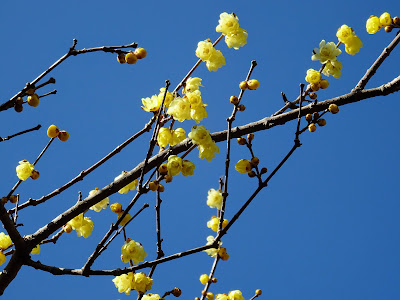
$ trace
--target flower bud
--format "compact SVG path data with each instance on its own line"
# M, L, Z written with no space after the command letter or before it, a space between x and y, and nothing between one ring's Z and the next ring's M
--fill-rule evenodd
M178 288L174 288L172 291L172 295L174 295L176 297L180 297L182 293L181 291L182 290Z
M315 99L317 98L317 94L313 92L311 92L310 94L309 92L309 97L314 100Z
M262 294L262 290L261 289L257 289L255 292L256 295L259 296Z
M251 162L252 167L254 167L258 165L259 163L259 158L257 157L253 157L250 162Z
M314 112L313 114L313 118L314 120L319 118L319 113L318 112Z
M325 79L322 79L319 83L319 85L321 89L325 89L328 88L329 85L329 81Z
M254 138L254 133L249 133L247 136L248 141L251 142Z
M158 192L162 193L160 192L164 192L165 188L162 184L159 184L158 189L157 188Z
M128 64L135 64L137 61L137 56L132 52L130 52L125 55L125 59Z
M318 125L322 127L326 125L326 123L327 123L325 119L322 118L318 120L317 123Z
M335 104L330 104L328 108L329 112L332 112L330 113L335 114L339 112L339 107Z
M315 132L316 130L317 129L315 124L314 123L310 123L312 124L309 124L308 128L310 132Z
M147 51L143 48L138 48L136 49L135 49L134 53L138 59L142 59L146 57L147 55Z
M393 23L396 25L400 26L400 18L396 16L396 17L393 18Z
M259 86L259 81L255 79L250 79L252 80L247 81L247 85L250 91L251 90L256 90Z
M173 176L169 175L165 175L164 178L164 179L166 183L170 183L173 179Z
M320 83L313 83L310 85L312 90L314 91L318 91L320 87L319 84Z
M60 131L58 135L59 140L64 142L68 140L69 138L69 134L68 132L63 130L64 131Z
M217 283L218 279L217 281L217 278L213 277L215 278L211 278L213 279L211 280L213 283Z
M122 204L121 204L117 202L118 203L113 203L110 207L111 211L115 213L119 213L122 212Z
M246 90L248 87L247 81L242 81L241 83L240 81L239 88L242 90Z
M37 170L33 170L31 175L30 176L31 179L35 180L39 178L39 172Z
M245 145L246 143L246 139L243 137L239 137L241 138L237 138L237 143L240 145Z
M233 96L230 97L230 102L235 105L238 104L239 100L238 97L233 95Z
M73 229L71 225L69 224L67 224L63 226L63 228L64 232L69 233L71 233Z
M241 104L238 106L238 110L241 111L245 111L246 108L245 105Z
M385 26L385 32L390 33L392 31L393 27L392 25L387 25L389 26Z
M166 165L165 163L161 165L160 166L158 170L161 175L164 175L168 173L167 163Z
M250 178L252 178L256 176L256 173L252 170L247 173Z
M261 174L264 174L268 172L268 169L265 167L263 167L260 171Z
M306 117L306 121L311 122L312 120L312 114L307 114Z
M149 182L149 188L151 191L155 191L157 190L159 185L157 181L153 181Z
M12 203L16 203L18 199L17 195L11 195L9 198L10 202Z
M120 64L124 64L126 62L125 55L124 53L119 53L117 56L117 60Z

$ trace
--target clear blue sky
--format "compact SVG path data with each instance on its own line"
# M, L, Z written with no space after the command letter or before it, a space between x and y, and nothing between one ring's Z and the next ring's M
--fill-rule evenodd
M238 83L245 78L252 59L259 63L252 76L260 81L261 87L257 91L245 94L246 111L238 115L235 125L241 125L270 115L282 106L281 90L291 99L297 97L307 69L320 67L319 63L310 60L312 50L322 40L337 42L335 32L343 23L352 26L364 44L359 54L350 56L343 52L338 58L343 64L342 77L337 80L330 78L330 88L319 93L319 99L324 100L350 91L394 35L381 32L369 36L365 30L365 21L372 14L379 15L385 11L400 16L400 4L395 1L250 1L157 2L153 1L37 1L22 0L17 2L3 1L0 5L2 45L0 51L2 102L11 97L67 51L75 37L78 41L77 49L136 42L148 50L148 57L132 66L118 64L114 54L94 53L70 58L52 73L58 94L44 99L36 109L26 106L20 115L11 110L0 113L0 136L4 136L41 124L42 130L0 144L1 166L0 194L7 194L16 181L15 168L20 159L34 160L48 140L45 130L51 123L69 131L71 139L64 144L56 140L37 167L41 174L39 181L27 180L19 189L22 199L37 198L57 188L90 166L142 127L150 115L140 109L141 99L157 93L167 78L175 87L197 59L194 54L197 43L208 38L214 40L220 35L214 31L221 12L236 12L241 25L249 34L247 45L239 50L228 49L222 42L217 47L226 56L226 66L215 72L210 72L202 64L194 75L203 78L202 97L208 105L208 118L202 123L213 132L226 129L226 118L231 112L230 96L238 93ZM339 114L327 116L328 125L313 134L307 132L300 137L303 144L223 240L230 256L229 261L220 263L216 273L219 282L211 289L216 294L239 288L248 300L257 288L263 289L263 299L400 299L400 260L398 171L400 167L398 133L399 93L342 107ZM188 158L196 164L195 176L190 178L177 177L164 194L162 223L163 249L167 255L202 245L212 232L205 225L214 212L205 205L208 188L218 188L218 178L223 174L225 145L220 143L221 152L211 164L197 158L196 151ZM56 277L24 266L4 295L5 299L72 299L123 299L129 297L118 293L110 277ZM85 196L95 187L104 187L124 170L130 170L143 159L148 141L144 137L136 145L131 145L80 183L42 206L20 211L20 221L24 223L23 234L31 234L76 202L79 190ZM57 245L45 245L37 259L46 264L79 269L116 216L109 210L100 214L88 212L95 224L93 234L86 240L73 233L63 236ZM183 292L181 299L194 299L203 287L197 279L201 274L209 272L213 259L201 253L159 266L155 272L152 292L161 294L177 285ZM292 145L296 123L257 134L253 145L262 165L272 170ZM128 236L142 243L150 260L156 257L154 205L154 195L146 195L140 205L147 201L150 205L128 229ZM255 187L255 182L243 175L232 172L226 217L231 218ZM399 49L395 49L367 87L376 87L399 76ZM120 239L95 263L95 269L110 269L124 266L119 258L121 243ZM235 143L232 158L233 163L250 155ZM110 197L111 202L129 203L131 195ZM186 121L182 126L189 131L194 122Z

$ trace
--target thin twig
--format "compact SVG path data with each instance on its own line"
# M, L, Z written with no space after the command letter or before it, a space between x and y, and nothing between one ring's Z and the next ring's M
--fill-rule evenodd
M1 138L0 136L0 142L2 142L10 139L16 136L17 136L33 131L38 130L42 127L41 126L39 123L38 125L34 127L17 133L4 138Z

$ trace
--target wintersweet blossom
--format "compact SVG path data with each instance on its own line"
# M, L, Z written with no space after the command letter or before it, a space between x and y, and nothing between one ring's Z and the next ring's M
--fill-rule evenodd
M322 73L326 76L332 75L335 78L339 78L341 75L342 63L337 60L335 61L331 61L327 62L323 70L322 69Z
M189 77L186 81L185 86L183 91L185 94L189 92L193 92L197 90L199 90L199 86L203 86L201 84L202 79L198 77L193 77L195 78Z
M109 201L109 199L107 196L106 198L102 200L94 205L90 207L90 209L96 211L96 212L100 212L102 209L106 209L108 205ZM96 187L95 189L90 191L89 193L89 197L92 197L99 193L99 189Z
M199 152L199 158L201 159L205 159L210 162L215 156L215 153L219 153L219 148L214 141L210 142L211 143L200 145L198 146Z
M216 32L220 32L225 35L227 35L231 34L235 32L239 29L239 24L238 20L239 20L237 16L233 14L229 14L225 12L220 14L219 24L216 28Z
M128 272L130 273L119 275L121 276L117 276L112 280L117 288L119 293L124 293L129 296L132 289L132 287L134 274L132 272Z
M153 95L151 98L147 97L148 98L142 98L142 102L143 106L141 108L146 111L149 112L154 112L159 110L161 104L162 98L158 97L157 95Z
M391 24L392 23L392 19L389 13L386 12L382 14L379 18L380 24L383 26L387 26Z
M219 225L219 218L215 216L212 216L210 220L210 221L207 222L207 227L216 232L217 232ZM228 220L226 219L224 219L222 223L222 228L225 228L228 224Z
M216 71L224 65L226 64L225 62L225 58L220 50L215 50L210 57L206 62L206 65L209 71Z
M199 125L201 126L194 125L191 130L191 131L188 135L188 137L192 139L192 142L193 144L202 145L211 143L212 140L209 132L205 127L204 125Z
M166 94L163 107L167 107L167 109L174 98L173 94L171 92L167 91L167 94ZM160 89L160 92L158 96L158 100L160 104L160 106L164 97L165 92L165 88L164 87Z
M242 293L240 290L233 290L235 291L230 291L228 295L228 300L244 300L244 296L243 298Z
M348 54L353 55L359 52L360 48L362 48L363 45L361 41L355 33L353 29L346 25L342 25L338 30L336 34L338 38L339 41L345 44L345 50ZM379 23L379 18L378 21Z
M135 180L125 186L118 191L118 193L123 194L125 194L132 190L136 190L135 189L138 183L138 181L136 178ZM115 176L114 182L118 180L124 176L124 175L128 173L127 171L122 171L122 173L116 177Z
M212 257L216 257L218 253L219 249L219 248L222 244L222 241L219 241L218 244L218 248L210 248L206 250L204 250L208 255ZM214 243L215 238L212 236L208 236L206 245L210 245Z
M151 289L153 281L154 280L149 277L147 277L145 273L135 273L134 275L132 287L135 290L141 293L143 293Z
M202 105L203 103L201 95L201 93L199 90L195 90L195 91L186 93L186 97L187 97L190 103L192 109Z
M198 43L198 46L195 52L196 56L200 58L201 60L206 62L206 65L209 71L215 71L224 65L225 65L225 59L221 51L217 50L213 47L212 43L206 40L207 41L202 41Z
M252 168L251 165L250 161L246 159L242 159L238 161L235 166L235 170L242 174L244 174L250 172Z
M321 74L320 72L313 69L308 69L307 72L305 79L307 82L312 83L318 83L321 79Z
M142 297L142 300L160 300L161 298L158 294L154 294L150 293L145 295Z
M215 296L215 300L229 300L228 297L228 295L224 294L218 294Z
M191 109L190 114L191 112L191 118L197 123L198 123L203 120L203 119L207 117L207 112L205 108L207 105L208 104L204 104L200 106L198 106L196 107Z
M89 217L84 217L84 215L83 214L79 214L79 215L75 217L67 223L67 224L71 225L72 229L74 229L79 237L82 236L85 238L89 237L94 227L94 223L91 221Z
M135 263L133 264L138 264L139 262L144 261L144 259L147 255L147 254L144 250L142 244L131 239L127 239L121 249L121 260L125 263L129 262L131 260Z
M181 171L183 176L190 176L194 175L195 164L191 162L188 160L183 160L182 165L182 169Z
M21 180L25 181L26 179L32 175L32 171L34 170L34 165L29 163L29 161L25 160L21 160L23 161L19 161L19 165L16 168L17 177Z
M212 54L215 50L212 43L211 42L206 40L207 41L200 41L195 52L196 56L202 60L203 61L209 60Z
M369 34L373 34L379 31L381 27L380 19L377 16L371 15L367 21L366 24L366 29Z
M208 192L207 201L207 205L211 208L216 208L219 210L221 209L222 205L223 198L222 194L220 190L210 189Z
M353 55L359 52L360 48L362 48L363 44L362 42L357 35L354 35L352 39L351 38L345 46L345 50L348 54Z
M341 50L337 48L334 42L332 42L326 43L325 40L322 40L319 45L319 48L314 48L313 53L314 53L311 58L313 60L319 60L323 64L327 63L329 61L334 61L336 60L338 55L341 54Z
M176 128L176 129L172 131L172 137L171 135L170 145L173 146L179 143L185 139L187 138L185 134L185 130L182 128Z
M185 97L177 97L171 102L167 111L167 113L173 116L174 120L181 122L185 121L183 120L188 120L191 118L190 113L190 104L189 100Z
M5 234L6 233L2 232L0 234L0 249L2 249L4 250L11 246L12 242L10 236Z
M236 50L243 46L247 43L247 38L248 34L246 30L242 28L239 28L236 32L225 36L225 41L228 47L231 48L233 47Z
M354 32L352 28L344 24L337 30L336 36L337 36L339 41L346 44L348 40L352 38L354 34Z
M172 176L176 176L177 175L181 172L182 168L182 163L183 163L181 158L175 155L172 155L168 157L167 167L168 171L168 175Z
M161 129L160 127L157 137L157 142L160 147L164 148L170 143L172 136L171 130L168 128L166 128L162 127Z

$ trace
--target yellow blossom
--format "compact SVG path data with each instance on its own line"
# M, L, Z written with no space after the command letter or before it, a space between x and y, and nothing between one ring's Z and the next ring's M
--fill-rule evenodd
M0 251L0 265L4 264L6 261L6 256L4 255L2 251Z
M219 148L214 141L211 141L211 142L207 144L203 144L198 146L199 152L199 158L201 159L205 159L210 162L215 156L215 153L219 153Z
M119 293L123 293L123 291L126 295L130 295L130 294L132 287L134 274L131 271L130 273L119 275L121 276L117 276L112 280L117 288Z
M305 80L310 83L317 83L319 82L321 78L321 74L320 72L313 69L308 69L307 72L307 76L306 74Z
M206 129L204 125L199 125L201 126L194 125L191 130L191 131L188 135L188 137L192 139L192 143L195 144L202 145L206 144L210 144L212 141L209 131Z
M0 249L2 249L4 250L11 246L12 242L10 236L5 234L6 233L2 232L0 234Z
M366 24L366 29L369 34L373 34L379 31L381 27L380 19L376 16L371 15L367 21Z
M151 98L147 97L148 98L142 98L142 102L143 106L141 108L146 111L149 112L154 112L159 110L161 103L162 99L162 97L160 102L160 98L156 95L153 95Z
M172 155L168 157L167 167L168 169L168 175L172 176L176 176L177 175L181 172L182 168L182 159L179 157L175 155Z
M342 64L337 60L335 61L331 61L327 62L323 70L322 69L322 73L326 76L332 75L335 78L339 78L341 75Z
M145 273L135 273L134 275L132 287L135 290L141 293L143 293L151 289L153 281L150 277L147 277Z
M210 57L206 62L206 65L209 71L216 71L224 65L225 65L225 58L220 50L215 50Z
M216 232L217 232L219 225L219 218L215 217L217 216L212 216L210 220L210 221L207 222L207 227ZM222 228L225 228L228 224L228 220L226 219L224 219L222 223Z
M218 244L218 248L210 248L206 250L204 250L208 255L212 257L216 257L218 253L219 249L219 248L222 244L222 241L219 241ZM205 245L209 245L213 244L215 238L212 236L208 236L207 239L207 244Z
M314 48L313 53L314 53L311 58L313 60L319 60L323 64L327 63L329 61L336 61L337 57L341 52L341 50L337 48L334 42L332 42L326 43L325 40L322 40L319 45L319 48Z
M386 12L382 14L379 19L381 25L383 26L387 26L391 24L392 23L392 19L389 13Z
M191 109L191 118L197 123L198 123L202 120L207 117L207 112L205 108L207 105L208 104L204 104L202 105Z
M195 78L189 77L186 81L185 86L183 91L185 94L189 92L193 92L197 90L199 90L199 86L203 86L201 84L202 79L198 77L193 77Z
M345 50L348 54L353 55L359 52L360 48L362 48L363 44L357 35L354 35L352 39L351 38L345 46Z
M182 169L181 171L183 176L192 176L194 174L195 164L191 162L188 160L183 160L182 165Z
M215 300L229 300L228 297L228 295L224 294L218 294L215 296Z
M75 217L66 224L68 224L72 226L72 229L76 230L76 228L78 228L82 226L84 218L83 214L79 214L79 215Z
M200 41L198 44L197 48L195 53L197 57L198 57L203 61L205 61L209 59L214 52L215 50L211 42L207 41Z
M121 256L121 260L125 263L129 262L129 260L131 260L136 264L143 261L147 254L144 250L142 244L135 241L131 239L127 239L127 240L122 247L121 250L122 255Z
M90 209L96 211L96 212L100 212L102 209L106 209L108 205L109 201L109 199L107 196L106 198L102 200L96 204L90 207ZM96 187L95 189L90 191L89 193L89 197L95 196L95 195L99 193L99 189Z
M190 113L190 104L189 100L185 97L184 98L178 97L171 102L169 107L167 111L167 113L173 116L174 120L178 120L179 122L183 122L184 120L188 120L191 118Z
M157 137L157 142L159 146L164 148L170 143L172 136L171 130L168 128L166 128L162 127L161 129L160 127Z
M207 201L207 205L211 208L216 208L219 210L221 209L222 205L223 198L222 194L220 190L210 189L208 192Z
M201 278L199 279L202 284L204 285L208 283L209 281L209 276L207 274L203 274L199 277Z
M136 178L135 180L125 186L118 191L118 193L123 194L125 194L132 190L136 190L135 189L137 185L138 181ZM116 177L115 177L114 181L116 181L123 177L123 176L129 172L125 171L122 171L122 173Z
M182 128L178 128L172 131L172 136L170 141L170 145L173 146L179 143L185 139L186 139L185 130Z
M248 34L246 30L241 28L240 27L237 31L231 34L225 36L225 41L228 47L231 48L233 47L236 50L243 46L247 43L247 38Z
M154 294L150 293L145 295L142 297L142 300L159 300L161 299L159 295L158 294Z
M216 32L220 32L225 35L231 34L235 32L239 29L238 17L227 13L225 12L220 14L219 24L216 28Z
M164 106L162 107L167 107L167 109L174 98L173 94L170 92L168 90L164 101ZM160 106L164 97L165 92L165 88L164 87L160 89L160 92L158 96L158 100L160 104L159 104Z
M32 172L34 169L34 165L29 163L27 160L21 160L23 161L19 161L19 165L16 168L17 175L19 179L24 181L29 177L31 176Z
M250 161L246 159L242 159L238 161L235 166L235 170L239 171L238 172L243 174L248 173L252 169Z
M34 248L32 249L31 254L36 255L40 254L40 245L39 244Z
M353 29L350 27L346 25L342 25L337 31L336 36L337 36L339 41L343 43L347 43L348 39L352 38L354 34Z
M199 90L195 90L195 91L186 93L186 97L187 97L190 103L192 109L202 105L203 104L202 100L201 93Z
M78 237L82 236L85 238L89 237L94 227L94 225L93 221L91 221L89 217L84 217L81 227L75 229L77 233Z
M243 298L242 293L240 290L233 290L235 291L230 291L228 295L228 300L244 300L244 296Z

